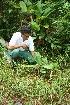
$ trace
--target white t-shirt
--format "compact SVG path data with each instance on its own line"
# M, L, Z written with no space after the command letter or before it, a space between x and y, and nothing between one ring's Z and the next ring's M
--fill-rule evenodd
M21 34L20 32L15 32L17 33L14 33L9 43L9 45L15 45L22 44L26 44L29 48L30 51L34 51L34 45L33 40L31 36L29 36L28 40L23 41L23 37L22 39ZM26 50L21 47L17 49L19 49L19 50L23 51Z

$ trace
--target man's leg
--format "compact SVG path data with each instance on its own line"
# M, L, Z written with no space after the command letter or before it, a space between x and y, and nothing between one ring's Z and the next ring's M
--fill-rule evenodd
M20 51L19 49L15 49L13 50L9 50L9 53L11 57L15 60L19 58L21 58L26 59L29 63L34 64L36 64L36 62L32 56L31 53L25 50L26 51Z
M34 64L36 64L36 62L34 58L32 57L31 53L25 50L26 51L20 51L20 54L19 54L21 58L22 58L26 59L29 63Z
M19 49L15 49L13 50L8 50L9 55L14 59L17 59L19 56Z
M12 50L8 50L8 52L12 59L12 68L15 70L13 71L17 71L18 70L17 61L19 57L19 49L16 49ZM15 62L14 63L14 61L15 61Z

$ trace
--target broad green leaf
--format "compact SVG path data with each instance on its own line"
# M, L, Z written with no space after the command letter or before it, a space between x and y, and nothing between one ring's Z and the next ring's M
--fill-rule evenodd
M15 3L16 2L11 2L13 1L9 2L10 4L11 5L16 8L20 8L20 5Z
M53 69L58 67L58 64L53 62L49 63L51 64L43 65L43 68L48 69Z
M7 25L8 24L8 20L5 18L3 18L3 23L4 21Z
M27 5L31 5L32 3L31 4L30 0L24 0L24 1Z
M40 19L42 20L48 17L44 16L41 16Z
M41 63L41 56L39 52L35 52L34 60L35 58L35 60L38 64Z
M20 8L20 5L13 2L10 2L11 5L16 8Z
M23 67L31 68L32 66L33 68L37 65L33 66L35 65L23 65Z
M43 38L45 37L41 35L40 34L39 39Z
M33 40L37 38L35 37L33 37L32 36Z
M43 57L42 60L43 65L47 64L48 62L47 57Z
M20 4L19 2L22 12L27 12L27 8L25 3L22 1L20 1Z
M45 69L41 69L40 72L44 74L46 73L46 70Z
M46 65L43 65L43 68L48 69L53 69L53 65L48 65L50 64Z
M4 39L2 37L0 40L0 44L2 44L2 46L6 47L6 43Z
M34 29L39 31L40 30L40 26L35 22L34 21L30 22L31 25Z
M50 25L46 24L42 27L49 28L49 26Z
M68 9L69 6L70 8L70 5L67 1L65 4L64 2L63 8Z
M57 46L53 43L51 43L51 48L53 49L54 47L54 50Z
M42 12L42 6L41 1L42 0L38 1L37 6L41 14Z
M17 8L15 9L20 8L20 6L16 4L14 4L13 7Z
M9 13L13 12L12 11L12 9L9 9Z
M51 9L49 6L48 8L46 8L43 12L45 13L42 15L45 15L52 10Z

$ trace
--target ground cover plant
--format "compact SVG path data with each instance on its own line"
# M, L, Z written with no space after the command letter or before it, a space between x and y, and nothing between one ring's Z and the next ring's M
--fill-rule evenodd
M69 105L70 101L70 69L69 67L61 69L63 68L59 67L58 63L52 61L48 61L46 57L41 57L41 55L37 52L36 51L38 59L38 64L34 65L27 65L23 63L25 62L20 63L20 61L17 66L18 70L15 72L13 68L12 70L12 65L8 63L4 56L3 57L3 53L1 50L0 65L0 104L3 105L54 105ZM2 45L1 48L4 51L5 48L2 48Z
M1 27L0 32L0 105L70 105L70 4L69 0L45 0L47 1L41 0L37 0L39 1L33 0L15 0L11 1L7 0L1 0L0 3L0 11L1 9L0 17L1 21L0 22ZM15 31L19 31L21 25L21 21L25 18L30 22L29 17L32 13L33 19L33 21L28 23L28 25L30 25L32 29L31 35L34 39L35 47L35 59L39 62L35 65L30 65L23 61L23 59L21 63L19 62L16 64L14 61L15 66L14 67L12 63L8 63L3 53L7 51L5 41L9 41L11 36Z

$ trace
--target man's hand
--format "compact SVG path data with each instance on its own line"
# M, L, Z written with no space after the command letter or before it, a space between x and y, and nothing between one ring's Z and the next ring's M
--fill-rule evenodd
M26 44L22 44L22 46L25 50L27 47L27 45Z

